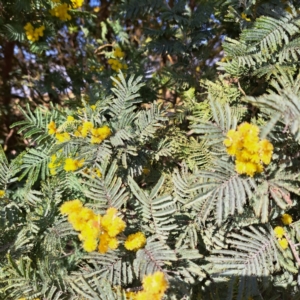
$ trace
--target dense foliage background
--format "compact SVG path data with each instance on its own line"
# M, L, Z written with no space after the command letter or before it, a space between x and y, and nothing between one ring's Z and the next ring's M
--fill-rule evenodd
M300 299L299 278L300 213L299 206L300 77L299 72L300 36L300 5L298 1L276 0L219 1L103 0L0 0L0 227L0 299L151 299Z

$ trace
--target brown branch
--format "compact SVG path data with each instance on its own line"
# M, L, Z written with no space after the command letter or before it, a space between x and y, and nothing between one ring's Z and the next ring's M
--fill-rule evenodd
M113 44L106 44L98 47L94 52L96 54L98 54L96 53L106 47L113 47L115 43L111 43Z

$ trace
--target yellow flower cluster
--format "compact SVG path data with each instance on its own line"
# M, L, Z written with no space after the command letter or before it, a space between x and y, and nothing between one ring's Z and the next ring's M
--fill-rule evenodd
M57 156L55 154L51 156L51 160L49 164L48 163L48 167L50 170L50 174L52 175L56 175L56 169L62 164L56 161L57 160Z
M67 132L58 132L58 130L54 121L51 121L48 125L48 132L50 135L55 134L56 139L60 142L65 142L70 140L70 134ZM71 116L67 117L70 118L70 117ZM70 119L67 120L70 121ZM71 118L73 118L72 116Z
M48 127L48 133L51 135L56 133L57 131L56 125L54 121L52 121L48 124L47 129Z
M60 19L62 21L66 21L71 20L71 15L68 14L69 8L69 6L65 3L61 3L54 1L59 4L57 5L52 9L49 11L51 15L56 17Z
M0 190L0 198L4 197L5 193L5 191L4 190Z
M70 158L66 158L65 162L64 169L66 172L75 171L83 166L84 162L84 159L77 160L75 159Z
M95 129L93 123L88 121L84 121L82 125L83 126L78 126L74 133L75 138L76 137L81 137L85 138L86 137L90 134L91 138L90 142L93 144L100 144L100 143L111 135L111 131L109 127L106 125L103 126ZM66 132L58 132L58 130L54 121L51 121L48 125L48 133L51 135L55 134L56 139L60 142L65 142L71 139L70 133ZM68 116L67 118L67 122L71 122L75 120L73 116ZM94 110L97 106L90 107Z
M83 123L83 125L78 127L74 134L77 137L87 137L90 133L91 137L91 143L94 144L100 144L100 143L111 135L111 131L109 127L106 125L103 126L99 128L94 128L93 124L91 122L87 121Z
M282 221L284 225L288 225L292 223L293 221L292 216L288 214L283 214L281 218Z
M285 232L283 227L279 226L278 226L274 228L274 233L277 239L278 237L278 239L282 238Z
M124 244L125 248L128 250L132 251L136 251L141 248L146 244L146 239L145 235L141 232L137 232L137 233L129 235L127 238L127 239Z
M71 0L72 4L72 6L74 9L79 8L83 5L84 0Z
M125 222L121 218L117 216L117 208L109 208L104 216L95 214L92 210L83 206L79 199L66 202L60 208L61 213L68 215L68 220L76 231L80 231L79 238L83 243L83 247L85 251L90 252L97 250L102 254L106 253L109 249L113 250L117 248L119 243L116 236L124 230L126 226Z
M285 233L284 228L283 228L279 226L278 226L274 228L274 233L276 237L277 238L280 245L284 250L288 248L288 241L284 238L283 237Z
M24 27L27 38L29 40L33 42L38 41L40 37L43 37L45 28L45 26L43 25L37 28L34 28L32 24L29 21Z
M134 296L130 295L132 299L133 300L160 300L163 298L164 294L168 287L168 283L165 278L163 272L158 271L151 275L145 276L143 280L143 290L135 294Z
M113 53L113 54L115 58L116 59L112 59L112 58L107 61L108 63L111 67L111 69L117 72L122 69L126 70L127 68L128 70L128 65L126 63L122 63L118 58L122 58L126 55L125 54L118 46Z
M240 174L246 174L252 177L255 173L259 173L263 172L263 164L268 165L271 160L273 152L273 146L267 139L259 140L259 130L258 126L250 124L246 122L240 125L237 130L229 130L227 133L227 139L224 140L224 144L227 148L227 152L228 154L236 157L236 171Z

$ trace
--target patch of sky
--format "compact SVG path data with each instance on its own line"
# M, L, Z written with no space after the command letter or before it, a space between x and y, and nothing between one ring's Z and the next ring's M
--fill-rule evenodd
M92 7L95 7L100 6L101 1L97 0L90 0L90 4L88 4Z

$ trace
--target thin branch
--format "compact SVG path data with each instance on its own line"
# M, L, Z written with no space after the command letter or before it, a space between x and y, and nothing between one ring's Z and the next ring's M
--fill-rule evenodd
M300 259L296 250L294 243L293 244L286 233L285 232L285 237L287 240L289 244L295 258L297 262L299 267L300 267Z
M97 48L94 52L96 54L98 54L96 53L106 47L113 47L115 43L111 43L113 44L105 44Z

